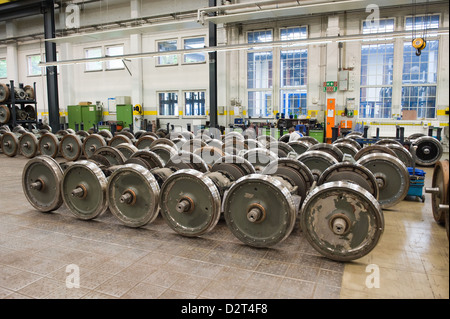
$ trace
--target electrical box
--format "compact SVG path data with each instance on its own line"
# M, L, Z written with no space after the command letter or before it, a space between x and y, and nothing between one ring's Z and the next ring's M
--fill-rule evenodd
M116 117L117 121L119 121L123 122L123 127L129 127L130 124L133 124L133 105L129 104L121 105L117 104L116 107Z
M350 129L352 128L352 121L350 120L341 120L341 124L340 126L341 128Z
M338 86L340 91L346 91L348 90L349 72L348 70L342 70L344 71L339 71L338 78L339 76Z

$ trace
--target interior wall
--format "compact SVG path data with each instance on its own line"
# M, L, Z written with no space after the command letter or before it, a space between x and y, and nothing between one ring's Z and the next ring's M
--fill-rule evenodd
M85 72L84 63L70 66L60 66L59 83L60 111L65 112L67 105L83 101L100 102L107 106L108 98L119 96L133 96L132 92L135 87L132 75L125 69L121 70L94 72ZM207 57L205 63L187 65L180 63L175 66L156 66L154 58L145 58L141 60L142 70L142 101L132 101L133 104L140 104L144 106L145 118L152 120L157 119L158 109L157 92L173 89L179 93L179 107L182 108L182 95L184 90L206 90L207 110L209 110L208 79L209 62ZM139 10L139 16L162 15L168 13L176 13L194 10L209 5L207 0L187 1L161 1L118 0L99 4L86 5L81 12L81 25L99 24L99 30L105 24L112 22L131 18L131 8L130 3L134 1ZM218 54L218 106L224 108L224 114L218 116L219 125L226 126L234 120L232 100L240 100L245 111L247 104L246 51L224 51ZM254 23L218 25L218 45L245 43L245 31L268 28L275 30L284 26L307 25L310 38L325 36L327 28L327 16L309 16ZM308 58L307 105L309 110L323 111L327 96L322 90L322 83L327 80L327 67L331 62L327 56L328 47L324 44L308 45ZM48 109L47 105L45 76L31 77L27 75L26 64L26 56L44 51L43 40L34 40L26 43L22 42L17 46L17 60L19 64L19 81L28 84L36 80L39 114L44 117ZM343 49L343 66L352 68L356 85L353 91L339 91L335 93L338 113L336 123L345 118L339 116L344 108L347 98L355 98L357 110L359 98L361 42L347 42ZM207 27L199 25L197 29L159 33L143 33L141 39L142 52L156 52L156 41L175 38L181 43L184 37L204 36L207 43ZM440 37L438 94L437 105L439 110L448 110L449 103L448 92L448 35ZM84 49L95 46L106 46L112 44L123 44L126 54L130 49L130 36L117 39L57 46L59 57L84 58ZM345 35L361 33L361 23L367 16L366 12L338 14L340 34ZM17 22L17 36L43 31L41 17L29 17ZM380 9L380 18L392 17L396 19L397 31L402 31L405 16L411 15L411 8ZM174 117L159 117L162 124L169 123L185 127L187 123L205 124L209 117L186 117L181 114ZM427 11L441 14L441 27L449 27L448 5L429 5ZM406 135L412 132L427 130L426 126L417 121L406 127ZM376 122L389 122L389 120L361 120L356 116L351 119L354 123L359 121L374 128ZM382 125L382 135L395 135L395 122L390 125ZM426 121L434 125L448 125L448 116L439 115L436 121ZM137 60L130 60L127 64L131 73L137 74ZM0 40L6 37L5 24L0 22ZM397 54L394 64L402 66L402 56ZM1 45L0 56L5 55L7 45ZM417 7L416 14L426 13L423 7ZM400 108L400 100L396 99L394 107ZM105 114L105 120L114 119L114 116ZM64 18L58 19L61 29ZM397 39L400 45L402 39ZM374 133L371 127L370 134ZM276 104L274 109L280 106Z

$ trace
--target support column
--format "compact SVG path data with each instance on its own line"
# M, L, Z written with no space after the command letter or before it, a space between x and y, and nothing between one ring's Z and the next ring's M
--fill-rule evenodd
M16 86L18 85L19 79L18 65L17 42L7 44L6 52L7 70L7 75L9 80L14 80ZM17 35L16 28L16 23L13 21L6 21L6 38L12 38Z
M217 106L218 102L217 95L217 52L209 52L209 90L210 112L210 127L217 127L218 125L217 110L218 112ZM209 47L217 46L217 27L215 23L209 22ZM209 0L209 7L216 7L216 0Z
M58 93L57 66L46 66L47 87L48 103L49 119L49 123L53 131L56 132L60 129L59 106ZM44 33L45 39L55 38L55 18L54 9L55 5L54 0L46 0L43 8L44 20ZM56 48L56 44L52 42L46 41L45 44L45 55L47 63L57 61Z
M142 59L132 59L131 70L132 74L131 79L131 98L133 105L139 104L145 107L143 104L143 64ZM130 34L130 53L142 53L142 34ZM130 13L131 18L136 19L140 18L141 0L130 0L131 15ZM133 116L134 121L134 131L141 130L140 124L141 116Z

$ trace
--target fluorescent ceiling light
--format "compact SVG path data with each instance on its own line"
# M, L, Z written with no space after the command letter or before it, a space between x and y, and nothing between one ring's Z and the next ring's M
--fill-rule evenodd
M373 34L363 35L359 34L355 35L327 37L313 38L297 40L281 41L258 43L250 43L221 46L208 47L196 49L184 49L171 51L157 52L149 52L128 54L116 56L105 56L93 58L85 58L68 60L51 62L43 62L39 63L40 67L54 66L106 61L115 60L143 58L148 58L189 53L197 53L222 52L238 50L269 50L273 48L282 47L290 48L311 45L328 44L342 42L367 41L384 41L391 40L395 38L410 38L413 34L409 31L403 31L401 32L390 32L379 34ZM449 28L443 28L441 29L434 29L433 33L437 35L449 35Z

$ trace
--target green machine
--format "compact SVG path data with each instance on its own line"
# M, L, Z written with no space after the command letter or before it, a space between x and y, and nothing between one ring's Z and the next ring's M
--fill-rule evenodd
M323 143L324 141L324 130L311 130L310 128L309 132L309 136L310 136L316 139L319 143Z
M116 117L117 121L121 121L123 124L123 128L129 127L130 124L133 124L133 105L129 104L120 104L116 105Z
M76 129L75 124L81 125L79 124L84 123L84 129L87 130L95 124L96 126L102 119L102 108L100 103L96 105L70 105L67 107L68 113L68 120L69 128ZM78 129L81 129L80 125Z

